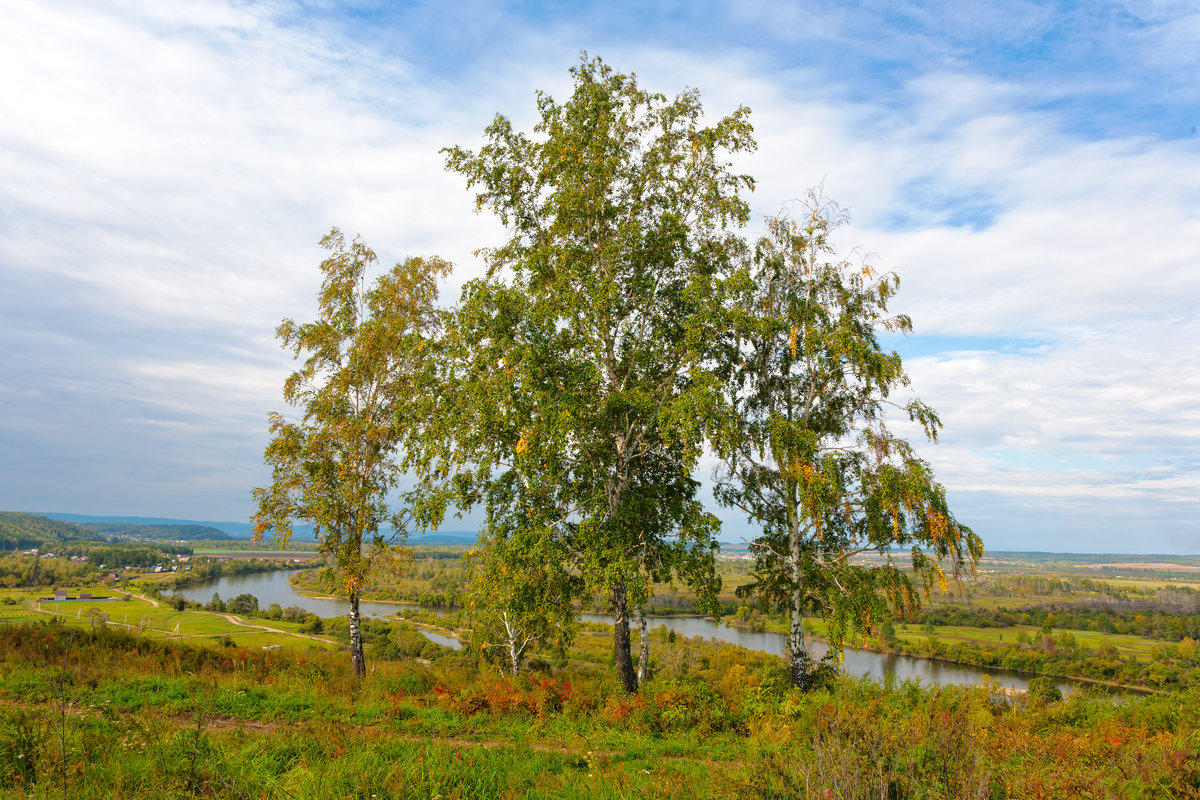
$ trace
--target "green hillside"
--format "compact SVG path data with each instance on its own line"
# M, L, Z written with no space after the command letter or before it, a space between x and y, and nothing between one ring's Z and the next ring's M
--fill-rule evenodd
M16 512L0 512L0 550L14 550L38 547L51 543L71 541L96 541L102 538L98 533L72 523L54 520L40 515Z
M117 522L85 522L80 526L107 536L119 536L158 541L233 540L228 534L214 527L195 524L152 524L148 525Z

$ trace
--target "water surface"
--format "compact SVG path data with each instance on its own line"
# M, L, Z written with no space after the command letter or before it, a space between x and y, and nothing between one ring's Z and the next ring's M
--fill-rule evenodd
M923 684L942 685L973 685L986 678L998 681L1003 686L1024 690L1034 675L1008 670L969 666L930 659L860 650L847 647L844 651L844 668L849 675L896 681L919 679ZM179 589L178 593L187 599L207 603L215 591L225 601L244 593L257 596L261 609L277 602L282 607L297 606L325 618L344 616L348 610L344 600L308 597L296 592L288 581L290 571L281 571L228 576ZM714 624L712 620L690 617L647 617L648 628L655 629L663 626L685 636L717 640L776 655L782 655L787 637L769 632L758 633ZM420 607L396 602L361 601L360 609L365 616L381 617ZM431 641L457 649L461 645L456 639L431 632L421 631ZM585 621L612 624L611 616L585 613L580 616ZM811 641L810 652L819 660L828 650L822 642ZM1055 678L1057 684L1064 693L1077 689L1081 683Z

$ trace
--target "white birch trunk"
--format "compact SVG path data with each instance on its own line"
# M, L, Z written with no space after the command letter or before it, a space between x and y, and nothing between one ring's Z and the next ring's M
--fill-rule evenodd
M644 609L640 607L638 609L638 625L640 637L640 648L638 669L637 674L639 686L644 686L648 679L649 645L649 641L647 631L647 624Z

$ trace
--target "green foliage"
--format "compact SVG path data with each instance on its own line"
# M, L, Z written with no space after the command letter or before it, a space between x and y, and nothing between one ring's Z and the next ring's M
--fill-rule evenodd
M259 609L258 599L253 595L248 593L244 593L226 602L226 609L229 613L247 616L255 615Z
M302 410L302 419L290 422L277 412L270 415L271 440L264 456L272 468L272 485L253 490L257 508L253 518L256 540L272 529L281 546L290 539L293 519L311 523L321 552L334 558L350 601L351 655L358 675L365 670L361 640L358 635L358 601L363 584L372 570L397 567L409 520L404 510L390 510L388 496L401 475L401 449L416 436L410 406L421 391L428 366L426 345L437 333L441 317L435 306L438 279L448 273L451 265L438 258L410 258L377 278L370 290L365 288L366 273L377 257L359 238L348 244L336 227L320 242L331 254L320 266L322 277L317 322L301 324L285 319L276 331L280 340L304 364L284 382L284 401Z
M697 413L711 403L704 353L712 320L715 275L739 245L727 227L745 222L749 211L740 194L752 181L730 171L727 157L754 147L745 107L705 128L698 93L689 90L672 99L643 90L634 78L586 57L571 71L576 85L570 98L562 104L543 92L538 95L539 120L529 137L500 115L486 130L487 144L476 153L457 147L447 150L447 166L479 189L475 203L494 212L513 234L506 243L484 252L488 275L465 286L449 345L452 365L443 388L448 410L428 439L454 445L429 456L441 503L451 500L461 509L483 502L487 510L486 540L501 542L513 536L553 538L591 590L609 594L618 622L613 647L627 688L636 688L628 642L628 612L645 602L652 582L678 575L705 598L714 598L718 584L713 566L717 520L700 507L692 474L703 445ZM434 500L429 513L437 520L443 507Z
M484 656L515 676L530 656L545 650L561 655L575 634L576 618L573 600L581 591L583 579L567 570L571 554L564 552L562 540L553 536L549 530L535 531L524 529L512 532L507 538L493 538L484 550L472 557L477 566L473 579L469 602L468 616L472 629L471 646L479 649Z
M838 207L813 190L795 219L783 216L768 221L768 230L726 284L726 349L719 362L726 389L725 405L710 418L714 446L724 465L717 473L716 495L721 504L741 510L762 528L750 547L756 559L755 581L739 588L739 595L756 595L791 612L792 683L803 688L808 682L801 619L811 609L826 617L829 642L836 650L850 633L873 631L892 608L911 611L934 583L946 580L940 563L947 560L956 575L983 554L980 539L950 514L942 487L910 445L887 428L887 409L895 405L932 440L941 424L932 410L916 399L899 406L889 397L909 384L898 354L884 350L877 338L881 330L908 332L912 325L906 317L889 315L887 306L899 283L895 274L878 275L871 266L831 260L835 253L829 235L847 219ZM865 552L883 556L882 562L865 565L855 559Z
M1028 696L1030 700L1043 703L1055 702L1062 699L1062 695L1053 678L1046 676L1038 676L1029 680L1028 688Z

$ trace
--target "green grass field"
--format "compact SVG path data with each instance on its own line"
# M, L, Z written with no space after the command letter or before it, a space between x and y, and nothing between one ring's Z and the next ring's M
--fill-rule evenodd
M189 797L438 800L701 798L1031 798L1085 797L1200 798L1200 685L1183 695L1112 699L1081 692L1061 701L1008 696L988 687L894 687L847 679L806 694L787 689L781 663L733 648L694 640L657 646L658 672L636 695L626 695L608 663L591 663L594 630L585 629L587 663L515 678L501 677L469 650L426 659L372 661L368 677L353 679L346 654L213 647L203 639L171 640L139 638L112 626L92 631L46 621L34 626L0 625L0 797L16 799ZM668 657L672 648L699 648L691 662Z
M142 636L166 639L229 638L242 647L283 646L299 650L328 649L333 643L332 638L300 636L300 624L279 620L255 619L195 610L177 611L163 603L156 606L152 601L130 595L129 599L57 601L37 603L37 598L51 595L53 590L41 589L0 590L0 622L17 623L35 623L55 616L70 626L92 628L97 624L92 615L96 613L107 615L106 624L132 631L141 631ZM83 586L70 589L71 596L77 596L82 592L120 597L126 593L101 586ZM229 620L231 616L242 621L241 626ZM271 628L282 632L265 631L261 628Z
M1018 635L1023 631L1032 641L1040 641L1042 634L1041 629L1031 626L1015 626L1003 629L956 626L934 626L934 637L946 644L998 645L1004 643L1011 644L1017 641ZM1152 648L1170 644L1164 641L1134 636L1086 631L1070 631L1078 645L1096 649L1103 645L1111 645L1123 656L1135 658L1142 661L1150 661ZM908 630L896 629L897 638L904 643L917 643L929 637L925 630L909 625ZM1056 628L1055 634L1061 632Z

